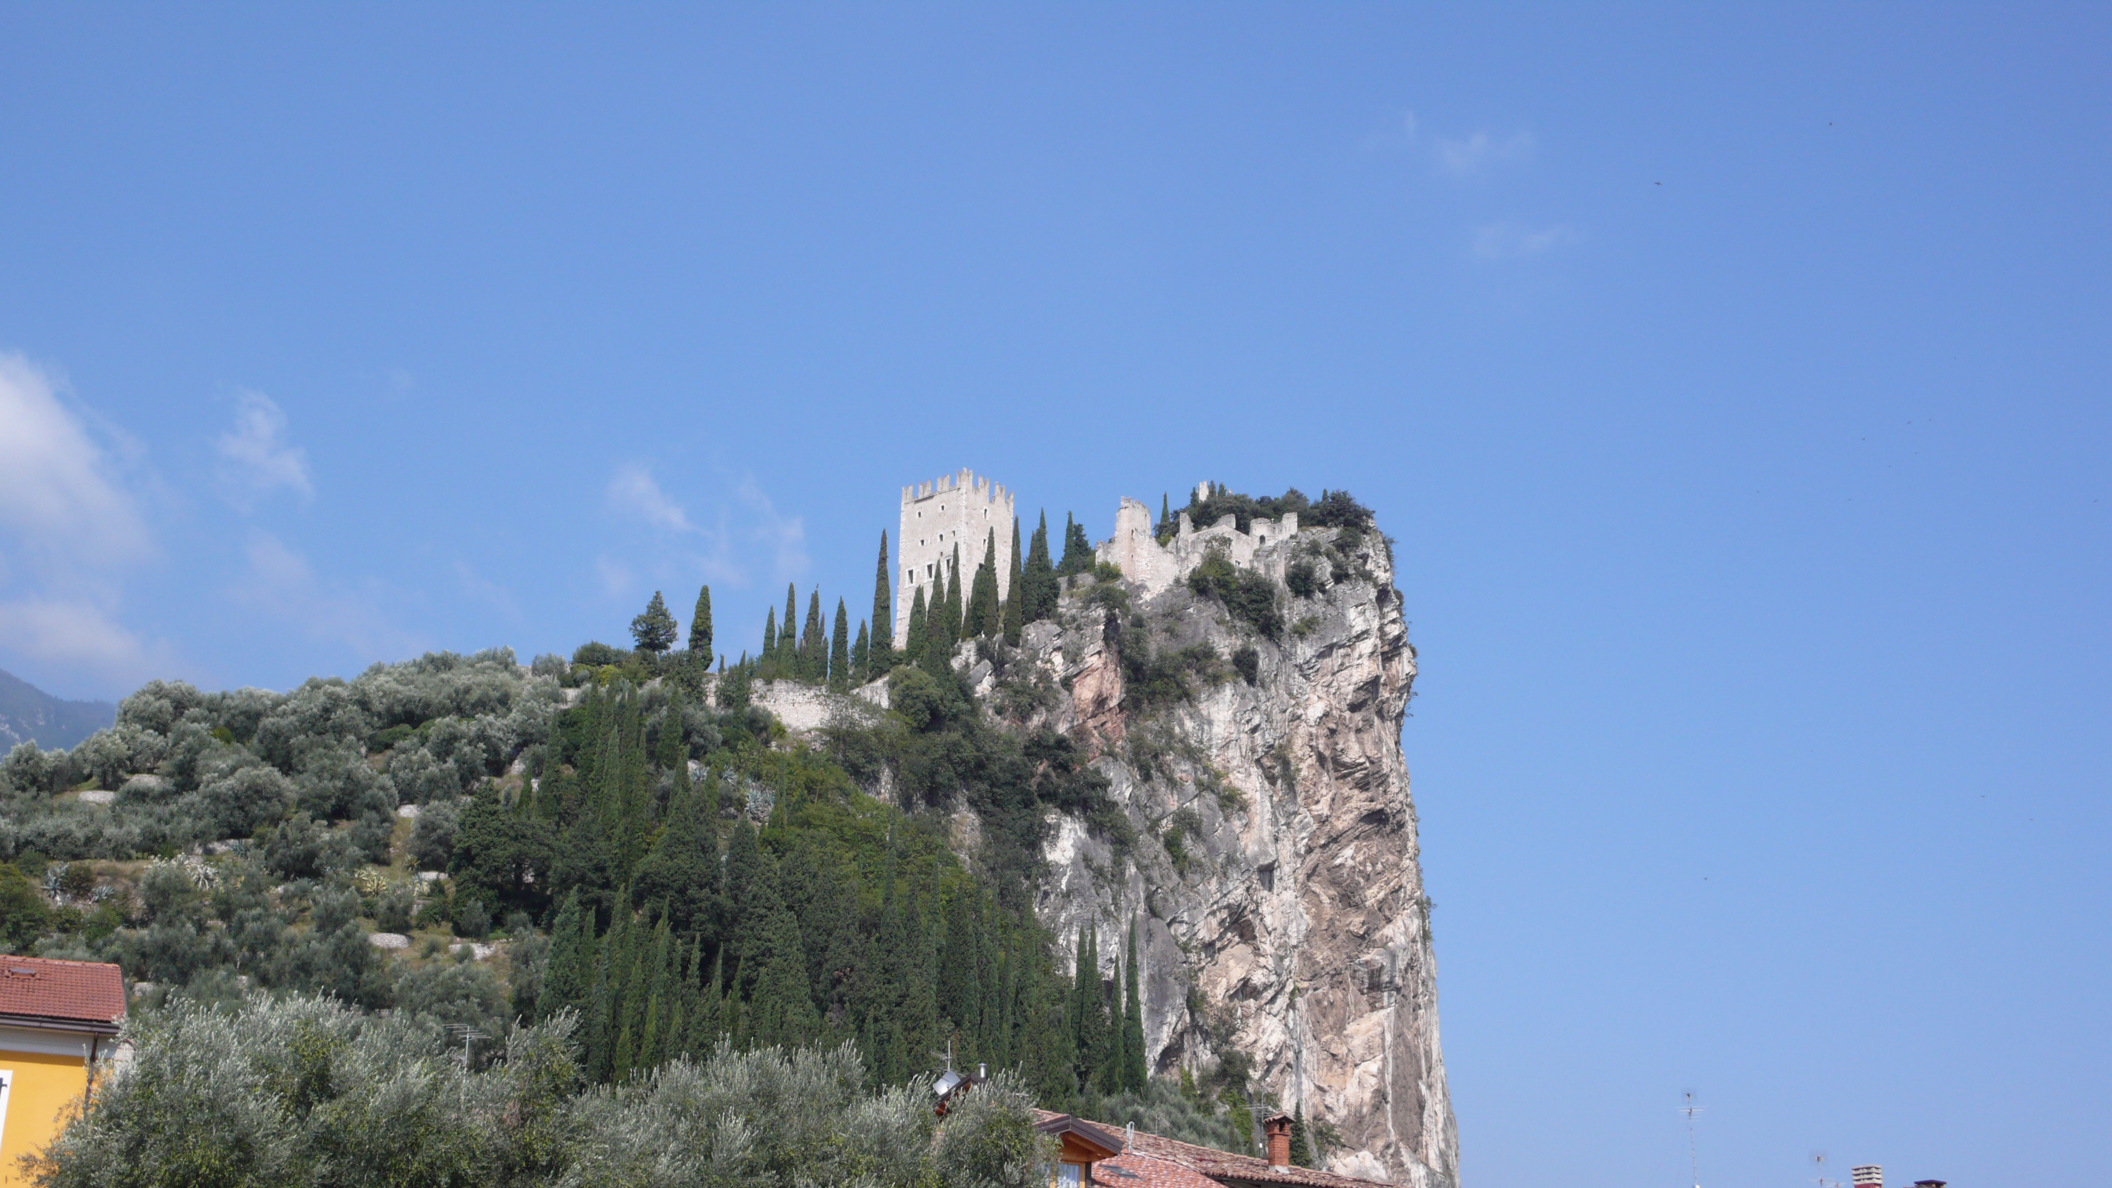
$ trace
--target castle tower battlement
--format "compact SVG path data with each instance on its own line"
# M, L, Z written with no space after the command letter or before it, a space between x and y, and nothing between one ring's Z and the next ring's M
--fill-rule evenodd
M1012 491L963 467L958 473L902 488L901 516L896 549L893 639L898 647L906 644L909 612L917 591L922 589L928 603L950 574L957 545L964 598L976 567L982 563L992 532L995 536L997 582L1000 600L1008 595L1015 510Z

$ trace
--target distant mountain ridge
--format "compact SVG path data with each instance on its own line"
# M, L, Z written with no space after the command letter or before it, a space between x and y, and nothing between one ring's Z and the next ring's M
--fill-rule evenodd
M99 730L110 727L115 721L116 705L100 701L67 701L51 695L0 669L0 752L26 741L34 741L41 749L69 749Z

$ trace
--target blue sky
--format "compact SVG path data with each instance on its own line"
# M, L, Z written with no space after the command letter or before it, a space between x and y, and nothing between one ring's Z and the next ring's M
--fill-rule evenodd
M721 650L751 646L788 580L869 606L874 549L904 485L969 465L1105 536L1120 495L1155 499L1206 477L1254 491L1351 489L1392 533L1424 671L1407 730L1439 948L1443 1025L1469 1186L1685 1184L1680 1092L1696 1090L1705 1185L1792 1185L1877 1160L1894 1180L2083 1182L2112 1162L2108 974L2107 303L2112 21L2102 8L1129 7L10 7L0 10L0 666L63 695L115 697L146 676L280 687L432 648L546 651L617 639L656 587L684 618L700 581L713 584Z

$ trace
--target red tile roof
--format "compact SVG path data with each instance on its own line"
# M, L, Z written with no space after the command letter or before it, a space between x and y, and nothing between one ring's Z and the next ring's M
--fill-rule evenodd
M1380 1182L1303 1167L1274 1167L1260 1158L1221 1151L1138 1131L1128 1140L1128 1148L1119 1156L1095 1165L1094 1182L1107 1188L1207 1188L1228 1183L1299 1185L1308 1188L1370 1188ZM1104 1123L1092 1124L1117 1137L1126 1136L1126 1127ZM1036 1110L1037 1123L1062 1116Z
M82 1029L112 1034L127 1012L121 968L108 964L7 956L0 956L0 1024L80 1024Z

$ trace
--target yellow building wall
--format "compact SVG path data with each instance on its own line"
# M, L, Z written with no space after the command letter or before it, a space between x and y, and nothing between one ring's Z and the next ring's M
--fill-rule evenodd
M11 1074L4 1121L0 1123L0 1186L7 1188L30 1184L17 1163L20 1157L46 1146L75 1108L87 1085L87 1074L83 1057L23 1052L0 1049L0 1070ZM89 1037L82 1035L80 1039L84 1045Z

